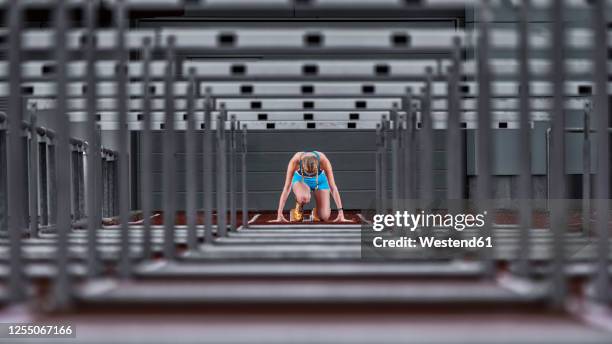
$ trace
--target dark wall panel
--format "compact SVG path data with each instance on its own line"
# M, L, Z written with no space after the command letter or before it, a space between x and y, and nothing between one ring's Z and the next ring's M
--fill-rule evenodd
M324 152L330 159L334 169L336 181L341 193L344 208L357 209L368 208L373 204L375 195L375 167L376 133L372 130L285 130L279 131L260 130L248 132L247 178L249 193L249 208L255 210L271 210L276 209L284 181L288 161L296 151L315 150ZM434 186L436 194L443 196L446 191L446 174L445 136L442 131L434 131ZM154 154L153 158L154 206L159 209L162 203L163 179L163 132L154 132L152 145ZM187 189L185 167L186 158L185 151L185 134L181 132L177 134L178 139L175 168L177 172L178 209L185 209L185 193ZM198 193L198 203L201 208L203 185L202 181L203 161L202 149L203 132L198 131L196 135L197 145L196 165L198 169L198 175L195 187ZM287 209L293 205L293 196L287 202ZM236 190L241 191L241 182L238 177ZM236 155L238 170L240 170L240 156ZM134 175L141 179L142 170ZM141 142L134 146L142 147L145 142ZM141 159L139 150L136 158Z

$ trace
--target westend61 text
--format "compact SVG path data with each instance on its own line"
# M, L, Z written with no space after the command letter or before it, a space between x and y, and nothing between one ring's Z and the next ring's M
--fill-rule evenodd
M377 248L415 248L419 247L426 248L487 248L493 247L491 237L475 237L468 239L451 239L453 238L440 239L433 237L419 237L417 238L403 237L391 239L385 239L382 237L375 237L372 242L373 246Z

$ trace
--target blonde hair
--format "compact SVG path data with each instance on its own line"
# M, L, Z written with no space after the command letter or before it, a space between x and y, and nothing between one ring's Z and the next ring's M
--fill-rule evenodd
M301 158L301 166L303 170L302 172L311 175L318 173L319 165L319 160L316 156L312 155L306 155Z

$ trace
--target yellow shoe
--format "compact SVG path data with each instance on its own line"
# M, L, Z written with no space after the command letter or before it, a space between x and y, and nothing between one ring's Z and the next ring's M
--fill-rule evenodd
M297 203L296 204L295 208L291 209L290 214L290 222L299 222L303 220L303 209L301 204Z
M317 208L316 207L312 209L311 217L312 221L317 222L321 221L320 220L320 219L317 212Z

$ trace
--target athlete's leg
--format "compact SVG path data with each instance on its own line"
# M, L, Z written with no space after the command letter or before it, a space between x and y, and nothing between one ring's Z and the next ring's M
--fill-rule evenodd
M310 202L311 195L310 192L310 188L305 183L300 181L297 181L293 183L292 188L297 204L298 203L302 205Z
M315 197L316 205L318 216L320 220L325 221L329 220L331 214L330 203L330 189L320 189L315 191Z
M292 185L292 189L297 203L294 209L293 207L290 212L290 222L298 222L303 220L303 205L310 202L310 190L309 186L304 183L300 181L295 181Z

